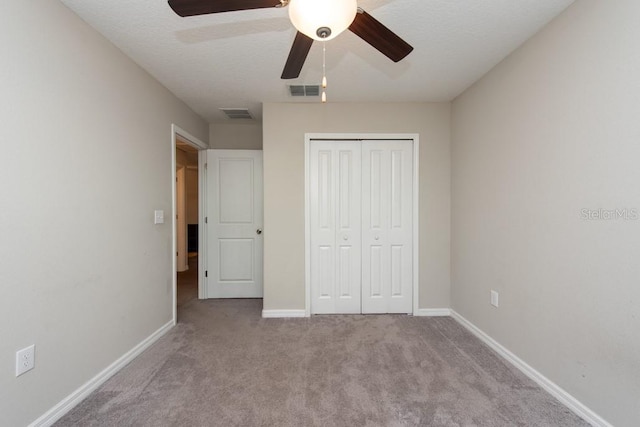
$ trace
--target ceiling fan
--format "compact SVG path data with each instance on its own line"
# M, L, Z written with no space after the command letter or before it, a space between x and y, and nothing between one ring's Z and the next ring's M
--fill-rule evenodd
M297 32L282 74L281 79L293 79L298 77L314 40L322 41L331 40L347 28L396 63L410 53L414 48L358 6L356 0L168 0L169 6L181 17L254 9L289 6L289 16Z

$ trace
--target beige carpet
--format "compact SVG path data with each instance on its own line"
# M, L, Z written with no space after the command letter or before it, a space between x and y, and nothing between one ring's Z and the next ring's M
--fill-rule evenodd
M308 319L261 319L261 300L191 300L180 307L181 322L163 338L95 392L59 422L55 426L426 426L581 426L587 424L494 353L450 318L423 318L407 316L319 316Z

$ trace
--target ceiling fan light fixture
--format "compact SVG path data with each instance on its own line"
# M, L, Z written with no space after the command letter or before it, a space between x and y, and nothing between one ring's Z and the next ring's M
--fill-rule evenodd
M321 41L331 40L349 27L355 18L357 11L357 0L290 0L289 5L289 16L292 23L298 31L315 40Z

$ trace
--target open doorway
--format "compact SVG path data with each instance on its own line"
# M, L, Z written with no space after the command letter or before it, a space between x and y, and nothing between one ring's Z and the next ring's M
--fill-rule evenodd
M198 150L179 136L176 140L176 212L177 278L177 308L198 297L198 231L199 227L198 164Z
M178 322L178 307L185 305L197 298L204 298L205 262L199 260L206 260L206 234L203 229L204 221L204 208L206 204L205 188L206 184L205 151L207 147L204 143L176 126L172 125L171 147L172 151L172 192L173 254L173 315L174 323Z

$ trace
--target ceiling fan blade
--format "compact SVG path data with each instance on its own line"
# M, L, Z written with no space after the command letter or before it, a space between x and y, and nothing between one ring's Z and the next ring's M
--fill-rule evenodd
M304 64L313 42L313 39L298 31L296 35L288 57L281 77L283 79L293 79L298 77Z
M169 0L168 3L175 13L182 17L215 13L265 8L281 6L280 0Z
M366 12L359 8L355 18L349 28L354 33L393 61L398 62L408 55L414 48Z

